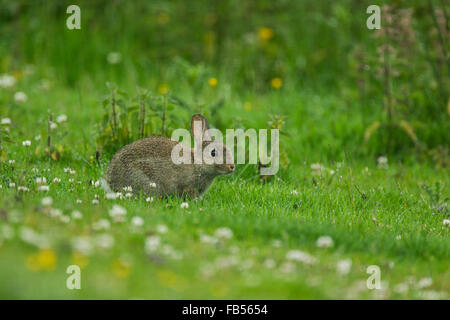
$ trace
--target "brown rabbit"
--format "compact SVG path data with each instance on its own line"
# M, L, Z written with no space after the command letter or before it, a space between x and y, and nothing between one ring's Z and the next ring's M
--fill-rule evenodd
M201 114L193 114L191 122L191 130L195 140L199 142L203 151L210 143L211 157L222 157L222 164L218 164L219 160L211 164L204 163L194 163L194 149L186 148L190 158L190 164L182 163L177 165L172 159L172 149L180 143L161 136L152 136L134 142L124 147L115 154L108 167L106 177L107 182L112 190L117 192L126 187L132 187L132 191L136 194L142 193L160 196L197 197L204 193L211 184L216 176L232 173L235 167L232 154L223 143L213 141L210 134L208 121ZM201 125L201 130L197 130L198 124L194 133L194 122Z

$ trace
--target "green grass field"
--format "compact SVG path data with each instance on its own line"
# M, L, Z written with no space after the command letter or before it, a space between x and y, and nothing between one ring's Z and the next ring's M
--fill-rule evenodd
M368 1L245 1L239 0L198 2L173 1L77 1L81 8L81 30L66 29L68 1L0 1L0 299L450 299L449 153L450 105L448 91L450 81L448 13L450 8L441 1L396 1L397 6L383 7L381 31L366 29ZM280 128L280 170L275 176L262 179L257 165L239 164L232 175L219 177L201 199L152 199L123 195L123 199L108 199L98 182L103 176L114 151L139 137L139 133L169 135L176 128L188 128L193 113L204 113L213 127L253 129ZM67 289L67 268L73 264L81 267L81 290ZM375 275L367 271L379 269L380 289L369 289ZM142 127L142 100L146 109Z
M90 136L102 110L98 103L104 90L91 89L82 94L83 107L77 92L56 87L42 95L32 84L23 91L30 92L26 102L16 104L10 113L10 142L1 164L0 275L1 279L0 296L4 298L188 298L203 299L218 298L293 299L392 298L397 299L448 298L450 289L449 256L450 252L449 227L443 224L447 212L435 208L438 195L443 200L449 181L448 170L417 163L377 166L376 160L359 160L341 155L332 160L322 158L315 151L316 145L303 145L301 135L286 142L284 148L292 158L290 164L266 184L260 183L255 166L241 164L233 175L218 178L201 200L188 200L189 208L181 208L182 199L145 201L145 197L108 200L101 188L92 184L103 176L109 159L91 160L95 145ZM277 101L289 120L304 114L302 126L311 127L316 122L315 115L308 115L304 105L295 103L306 98L288 91L284 94L276 92L257 98L261 101ZM66 114L68 120L59 124L54 133L67 131L68 135L55 142L65 150L57 162L44 154L47 108L52 105L56 116ZM82 290L66 289L66 268L72 264L81 265ZM382 290L369 290L366 286L368 265L380 266ZM115 204L127 210L122 222L116 222L109 213ZM229 109L246 117L252 111L245 111L236 101ZM40 191L36 178L45 177L49 191ZM319 123L316 133L326 135L326 127ZM324 105L334 97L327 97L317 104ZM23 146L23 140L31 140L31 146ZM33 139L42 132L41 141ZM431 187L428 194L423 185Z

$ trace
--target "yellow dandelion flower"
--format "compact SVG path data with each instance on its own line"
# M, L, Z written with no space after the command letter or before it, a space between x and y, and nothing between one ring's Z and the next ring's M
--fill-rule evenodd
M88 257L83 254L79 252L74 252L72 255L71 260L72 264L77 265L82 269L88 265L89 261Z
M265 41L269 40L273 37L274 33L272 29L268 27L261 27L258 32L258 35L261 40Z
M278 77L276 77L271 80L271 86L275 89L279 89L283 84L282 79Z
M156 22L161 25L167 24L170 20L170 15L166 12L161 12L157 15L156 20Z
M169 86L166 84L160 84L157 89L159 94L164 95L168 93L169 91Z
M131 263L128 261L121 259L115 260L112 266L113 272L117 277L124 278L128 277L131 271Z
M215 78L213 77L208 80L208 84L212 87L216 87L218 83L218 80Z
M52 271L55 269L57 260L56 255L53 250L49 249L41 249L39 253L38 254L38 262L41 269L47 271Z
M246 111L250 111L252 110L252 106L251 102L248 102L248 101L244 103L244 110Z

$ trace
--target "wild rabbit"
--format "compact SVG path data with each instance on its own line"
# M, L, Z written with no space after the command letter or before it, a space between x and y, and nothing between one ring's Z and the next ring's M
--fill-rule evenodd
M232 173L235 168L232 154L223 143L213 140L209 131L209 124L205 117L199 114L193 114L191 121L191 131L197 146L202 146L201 150L207 150L209 156L215 161L210 165L203 161L194 161L194 154L197 150L184 147L184 151L188 156L190 163L176 164L172 158L172 149L181 143L161 136L152 136L134 142L124 147L115 154L107 168L106 179L109 186L115 193L126 187L131 187L135 194L143 193L159 196L197 197L204 193L211 184L216 176Z

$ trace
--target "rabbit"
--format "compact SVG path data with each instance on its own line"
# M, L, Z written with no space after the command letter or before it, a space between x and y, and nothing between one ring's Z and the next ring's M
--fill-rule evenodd
M142 192L147 195L155 195L161 197L170 196L196 198L201 196L208 188L217 176L233 173L235 167L232 153L223 143L214 141L211 136L207 119L200 114L193 114L191 121L191 131L197 144L202 146L202 151L210 144L211 157L223 157L222 164L218 164L219 160L209 165L203 161L199 163L194 163L194 155L195 149L185 148L191 161L190 165L186 163L177 164L171 159L172 149L181 143L162 136L151 136L134 142L124 147L114 155L107 169L106 176L107 189L117 192L130 185L134 194L138 194ZM198 124L194 133L194 122ZM196 129L201 123L201 131ZM226 159L230 159L227 164Z

